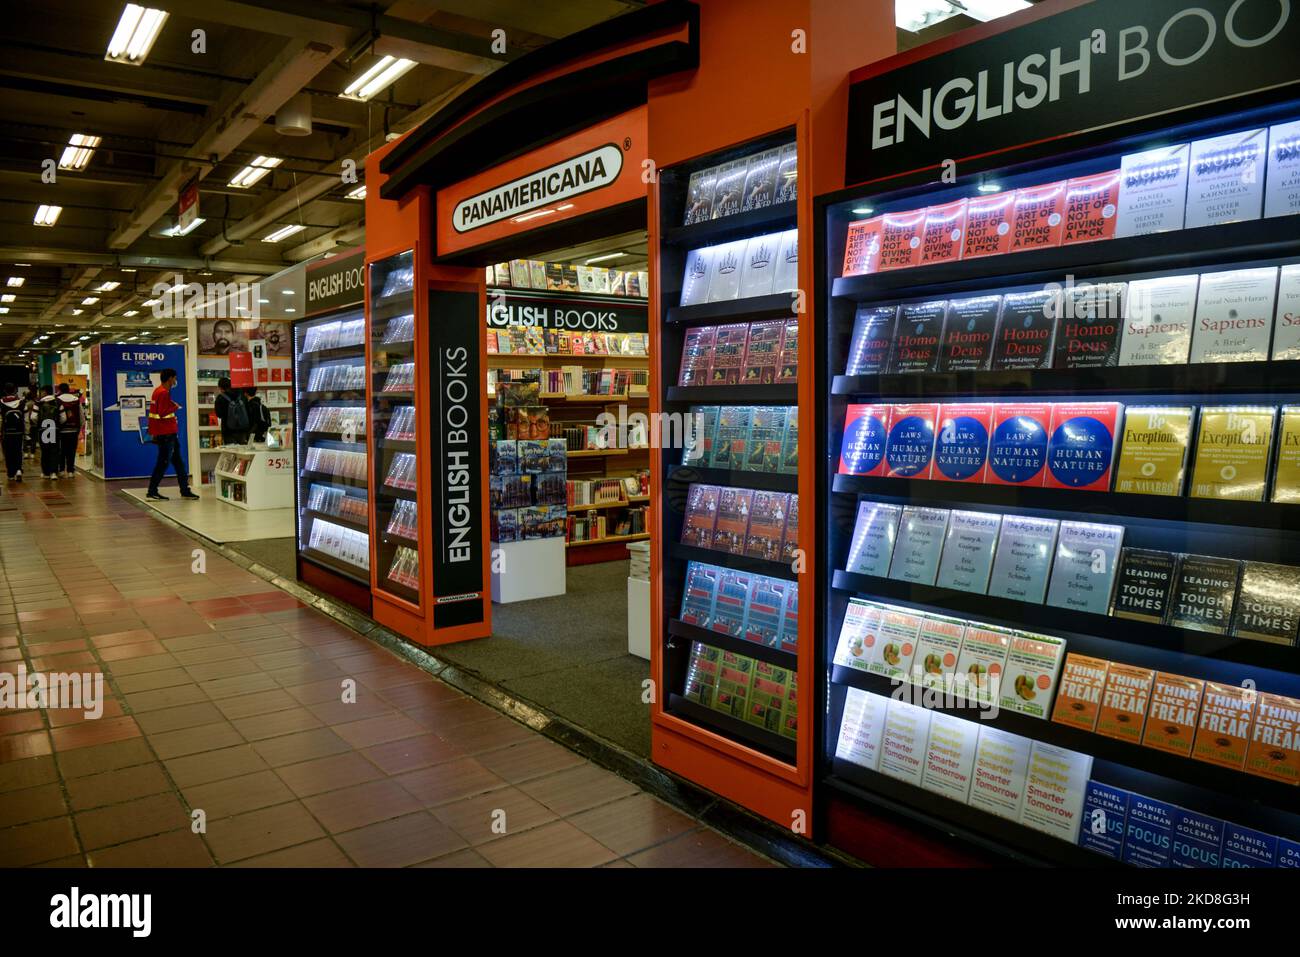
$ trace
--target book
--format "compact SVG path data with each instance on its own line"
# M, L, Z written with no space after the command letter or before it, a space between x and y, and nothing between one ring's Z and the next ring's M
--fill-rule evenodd
M939 350L947 304L946 300L934 300L925 302L907 303L900 306L891 353L885 372L899 374L927 373L935 371L939 356Z
M1044 635L1018 632L1012 635L1008 646L1005 668L999 683L999 707L1046 721L1059 676L1066 645L1062 639Z
M1060 292L1053 290L1009 294L1004 295L991 360L991 369L996 370L1046 369L1051 368L1060 302Z
M743 637L747 640L769 648L779 648L787 588L793 587L792 583L762 575L756 575L752 577L747 604L745 625ZM777 726L768 730L777 731Z
M795 556L795 551L799 548L798 535L798 506L799 498L797 494L791 494L787 507L786 522L782 542L780 560L787 563L793 563Z
M1047 454L1049 428L1051 421L1051 406L1046 403L1000 403L995 405L988 455L988 463L981 480L990 484L1039 486L1043 484Z
M721 487L718 493L716 522L713 533L712 549L739 556L744 553L754 494L754 490L729 487Z
M1001 526L1001 516L991 513L964 511L954 509L951 513L934 584L939 587L980 594L987 592L994 554Z
M965 623L959 619L927 614L922 617L909 678L915 684L927 689L934 689L946 694L953 685L952 677L955 672L965 630Z
M846 606L833 663L838 666L851 668L865 672L869 671L874 649L879 637L879 631L883 615L883 607L875 603L852 597Z
M861 305L857 307L845 372L847 376L876 375L884 372L892 346L898 313L898 306L871 306Z
M1105 402L1101 403L1058 403L1053 405L1050 436L1047 453L1047 466L1044 483L1046 487L1102 491L1110 490L1111 473L1123 406L1119 403Z
M692 172L688 182L687 197L683 220L683 225L690 225L709 220L712 214L713 195L717 177L717 166Z
M753 406L720 406L716 429L710 449L709 467L724 469L740 468L739 463L744 461L745 445L753 413Z
M684 689L684 697L707 707L711 707L715 695L720 665L721 651L715 647L699 642L692 642L691 650Z
M770 295L772 292L778 248L779 233L752 237L746 242L738 295L742 299Z
M714 531L717 519L719 498L721 490L717 486L693 483L688 487L686 510L681 537L681 544L695 547L712 548Z
M1060 246L1064 224L1065 180L1052 183L1017 189L1011 215L1011 252Z
M739 297L741 281L746 257L747 240L738 240L715 247L712 275L710 279L707 302L713 302L734 300Z
M772 561L780 561L782 557L782 545L786 521L786 516L790 494L770 491L754 491L749 526L745 542L744 554L749 557Z
M1064 662L1052 714L1051 721L1088 731L1095 730L1110 663L1106 660L1068 652Z
M925 265L960 260L964 239L968 200L961 199L948 203L926 208L921 240L921 247L918 265Z
M1258 697L1254 722L1251 729L1245 764L1247 773L1293 785L1300 784L1300 700L1262 692Z
M1269 128L1266 170L1266 183L1263 216L1267 218L1300 213L1300 120L1273 125Z
M920 264L921 240L925 222L926 209L918 209L887 214L882 217L881 234L881 250L878 268L881 272L895 269L914 267Z
M1273 835L1229 822L1224 822L1224 834L1221 855L1221 867L1226 868L1273 868L1276 862L1279 839Z
M795 292L799 288L798 267L799 254L798 239L798 228L776 234L777 249L771 294Z
M755 660L732 651L722 650L719 658L718 676L712 704L713 709L736 718L743 720L748 710L748 702L754 668Z
M700 386L708 384L715 337L715 328L707 326L689 328L685 333L679 370L678 386Z
M990 367L1002 300L1001 295L984 295L950 300L948 303L939 352L937 372L983 371Z
M792 673L784 668L760 660L755 662L747 714L745 720L772 733L780 733Z
M776 194L776 181L781 152L779 148L773 148L762 152L749 160L745 176L740 209L742 212L764 208L771 205Z
M715 327L708 376L708 385L740 385L749 328L749 323L740 322L727 324Z
M1238 637L1291 646L1296 644L1298 620L1300 616L1300 567L1248 561L1244 563L1232 621L1231 634Z
M1224 821L1180 807L1175 809L1170 866L1181 868L1219 868L1221 864L1221 852L1224 830Z
M1085 791L1079 840L1080 846L1119 861L1124 843L1130 792L1091 779L1087 784Z
M1155 674L1153 670L1116 662L1110 662L1094 732L1105 736L1137 744L1141 742Z
M1108 240L1115 235L1122 170L1111 170L1103 173L1069 179L1066 186L1061 245Z
M712 459L712 446L720 414L720 406L698 406L692 406L684 431L681 464L702 467L709 467Z
M710 630L738 637L743 636L750 587L753 577L751 573L722 568L716 570L718 580L717 591L709 624Z
M760 384L765 385L773 384L776 380L781 342L784 325L783 320L770 320L750 323L745 346L744 359L739 382L744 385Z
M1127 283L1081 283L1067 286L1062 292L1058 325L1054 346L1055 351L1053 368L1099 368L1116 366L1118 362L1127 287Z
M1149 868L1163 868L1169 866L1173 843L1174 819L1177 812L1176 806L1138 794L1132 794L1129 802L1124 845L1121 858L1122 862L1131 866Z
M710 565L692 561L688 565L679 617L685 623L704 628L710 627L714 603L716 598L720 569Z
M1254 690L1207 681L1204 691L1192 753L1193 758L1239 771L1244 767L1257 694Z
M1003 731L987 725L981 725L974 760L972 784L967 803L971 806L1008 820L1019 821L1024 795L1032 742L1024 737Z
M1300 406L1288 405L1281 408L1277 429L1278 435L1276 462L1271 489L1270 500L1279 503L1300 503Z
M892 407L885 453L885 476L890 477L928 479L931 471L935 441L935 421L939 408L937 404L899 404Z
M737 460L733 444L733 468L741 468L748 471L770 472L774 473L780 471L783 441L790 410L787 406L754 406L750 422L750 428L745 440L743 459Z
M1263 501L1268 478L1276 415L1276 408L1268 406L1218 406L1202 408L1199 416L1197 444L1188 495L1192 497L1250 501Z
M781 460L778 472L788 474L797 474L799 458L798 451L798 406L792 406L787 409L785 429L781 442Z
M844 277L873 274L879 270L881 251L881 233L883 217L877 216L868 219L852 221L848 226L846 233L846 244L842 272Z
M1300 263L1280 266L1274 320L1271 357L1274 361L1281 360L1291 360L1300 358Z
M1115 617L1163 625L1167 618L1172 604L1172 595L1178 564L1178 557L1172 553L1143 549L1125 548L1122 553L1111 613Z
M547 275L547 265L545 262L536 260L528 260L530 280L530 288L537 290L544 290L548 288Z
M1001 681L1012 633L1003 629L967 623L953 679L956 692L973 704L987 706L993 705L999 698Z
M1012 515L1004 515L989 582L988 595L995 597L1009 598L1034 604L1042 604L1046 591L1060 523L1056 520Z
M1120 188L1115 237L1128 237L1182 229L1184 225L1190 150L1190 144L1182 143L1122 156Z
M792 142L780 148L774 203L794 202L797 198L798 192L798 178L797 145Z
M927 585L934 584L948 523L949 510L906 505L902 510L889 569L889 578Z
M937 711L931 714L921 786L934 793L965 803L968 799L974 768L975 755L979 732L978 723Z
M1172 626L1218 634L1226 634L1231 623L1240 572L1240 562L1221 558L1193 555L1182 557L1175 580L1168 622Z
M1124 533L1124 526L1068 521L1061 521L1046 601L1051 606L1106 616L1110 607Z
M1199 281L1197 274L1131 281L1128 287L1119 360L1119 366L1178 365L1187 363L1190 352Z
M890 405L849 404L847 408L838 470L839 474L870 476L883 474L885 469L885 452L891 409Z
M934 453L934 464L929 478L939 481L978 482L982 478L987 463L994 408L991 404L982 403L946 404L939 407Z
M562 270L563 290L571 292L578 291L578 284L576 272L576 266L571 264L562 264Z
M1280 868L1300 868L1300 842L1291 841L1284 838L1279 838L1276 866Z
M1263 361L1269 358L1278 278L1278 267L1267 267L1201 274L1197 300L1195 328L1190 356L1191 363L1211 363Z
M858 506L857 516L846 565L846 572L886 578L894 548L902 509L898 506L862 500Z
M1196 731L1200 703L1204 688L1204 680L1157 672L1154 678L1142 742L1144 746L1186 757L1190 755Z
M1034 741L1031 748L1020 820L1023 825L1071 843L1077 843L1083 808L1084 791L1091 775L1092 757L1039 741Z
M1114 491L1118 493L1176 496L1183 494L1195 412L1192 406L1131 406L1125 409L1122 437L1116 468Z
M781 321L782 325L781 341L779 350L776 379L776 383L797 383L799 376L799 324L797 319L792 318Z
M922 785L929 728L932 712L898 699L890 699L886 707L886 716L882 736L878 772L918 787Z
M1258 219L1261 215L1264 195L1264 179L1267 157L1267 129L1261 128L1192 141L1187 188L1185 228L1207 226Z
M684 306L698 305L708 301L708 291L713 275L713 267L717 247L706 247L699 249L691 250L687 256L679 305Z
M881 674L888 678L905 681L909 675L923 618L904 609L886 606L883 611L874 644L869 640L873 637L869 634L863 639L869 655L868 670L874 674Z
M1010 251L1012 210L1017 195L1014 191L982 195L968 200L965 238L961 258L966 259L1003 254Z
M712 203L711 218L715 220L736 214L741 210L742 197L749 161L745 158L722 164L717 168Z
M509 261L510 285L518 289L528 289L531 285L531 270L527 260L518 259Z
M836 758L870 770L876 770L879 763L881 742L889 699L850 687L847 691L835 754Z

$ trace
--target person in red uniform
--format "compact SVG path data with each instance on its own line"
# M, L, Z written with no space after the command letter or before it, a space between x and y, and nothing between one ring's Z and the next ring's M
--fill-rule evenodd
M159 491L159 485L170 462L176 474L183 499L199 499L189 487L187 470L179 446L177 414L181 408L171 399L170 390L177 384L177 374L174 369L166 368L160 374L161 384L153 391L148 410L148 431L158 449L156 462L150 481L147 497L152 500L167 500Z

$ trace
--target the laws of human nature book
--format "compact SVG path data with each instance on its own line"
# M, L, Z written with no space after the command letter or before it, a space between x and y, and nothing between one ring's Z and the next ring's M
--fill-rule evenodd
M1280 266L1276 299L1271 358L1275 360L1290 360L1300 358L1300 263Z
M686 511L682 533L681 544L712 549L714 528L716 523L720 489L716 486L704 484L693 484L688 488Z
M833 664L868 672L879 635L884 609L880 605L857 598L851 598L846 607Z
M744 184L741 203L741 212L764 208L772 204L776 193L776 181L780 156L780 147L763 152L749 159Z
M1023 516L1004 515L989 582L988 594L995 597L1009 598L1033 604L1042 604L1046 591L1060 524L1057 520Z
M780 562L789 498L789 493L758 490L754 492L744 554L749 557Z
M1125 839L1121 860L1129 866L1151 868L1169 867L1173 844L1174 820L1177 813L1176 805L1137 794L1132 794L1129 801Z
M923 302L905 303L900 306L891 354L885 372L899 374L928 373L936 370L940 353L939 346L941 340L947 304L946 300L933 300Z
M1179 868L1216 869L1221 866L1221 849L1223 841L1224 821L1180 807L1175 809L1172 848L1170 866Z
M936 711L932 713L921 785L925 789L963 803L967 802L974 770L975 753L980 729L978 722Z
M923 616L909 679L923 688L932 688L946 692L951 686L951 677L955 672L965 630L965 623L958 619L929 614Z
M869 219L854 221L848 225L846 236L846 245L842 271L844 277L873 274L879 270L881 254L881 237L883 217L877 216Z
M737 385L741 383L741 376L749 330L749 323L740 322L727 324L714 327L714 337L709 372L708 385Z
M1227 634L1232 619L1240 573L1240 562L1216 557L1193 555L1186 555L1181 559L1172 595L1168 625L1217 634Z
M851 376L880 374L885 370L892 345L898 312L898 306L874 306L860 305L857 309L846 365L845 374Z
M860 501L846 567L848 572L879 577L887 577L891 557L893 553L901 511L900 506L868 501Z
M1061 521L1046 603L1056 607L1106 616L1109 610L1125 530L1123 526L1083 522Z
M741 385L771 384L775 382L783 329L784 325L783 320L770 320L750 323L745 347L744 358L740 379Z
M718 247L706 247L692 250L687 255L680 301L681 306L699 305L708 301L708 293L713 274L714 259Z
M891 679L905 681L910 673L922 620L921 616L900 608L885 607L874 644L868 643L869 635L863 640L867 645L869 658L868 669L872 674L879 674Z
M1113 490L1118 493L1177 496L1182 494L1185 483L1187 461L1196 409L1190 406L1129 406L1125 410L1123 431Z
M1263 204L1268 130L1260 127L1192 142L1187 189L1185 227L1189 228L1260 219Z
M1086 785L1091 775L1092 757L1035 740L1031 748L1020 820L1025 826L1072 843L1077 843Z
M970 702L987 706L999 699L1000 686L1012 633L1004 629L971 624L966 628L954 675L955 687Z
M891 409L889 405L851 404L847 406L839 468L839 474L866 476L882 475L885 468L885 452Z
M703 326L688 329L685 334L679 371L678 386L697 386L708 385L709 373L715 338L715 327Z
M1085 490L1109 491L1111 472L1123 407L1120 403L1103 402L1099 403L1058 403L1053 405L1047 456L1047 466L1044 483L1046 487Z
M885 723L882 736L880 759L878 769L881 773L918 787L922 786L931 711L902 700L890 698L888 702Z
M892 407L885 453L885 475L889 477L926 479L930 477L935 441L935 422L939 408L937 404L899 404Z
M1027 738L1003 731L987 725L981 725L974 763L972 784L967 803L972 806L1005 819L1018 821L1023 800L1032 742Z
M1186 757L1190 756L1197 725L1200 704L1204 689L1204 680L1165 673L1157 673L1154 678L1142 742L1144 746Z
M883 271L917 266L920 262L922 232L924 228L926 209L920 209L887 214L882 217L881 238L881 250L879 270Z
M1269 693L1261 693L1257 702L1255 719L1251 731L1245 766L1245 772L1294 785L1300 784L1300 700Z
M1196 310L1196 321L1190 356L1191 363L1211 363L1265 361L1269 357L1278 279L1278 267L1257 268L1206 273L1201 275Z
M1188 494L1192 497L1252 501L1263 501L1268 480L1277 408L1270 406L1218 406L1201 408L1195 457Z
M881 743L889 699L850 687L847 692L835 757L870 770L876 770L879 764Z
M1197 301L1198 275L1191 274L1131 281L1128 287L1119 362L1119 366L1180 365L1188 362Z
M1064 224L1065 180L1052 183L1018 189L1012 210L1010 251L1014 252L1060 246Z
M964 239L968 200L961 199L944 205L931 206L926 210L923 229L919 265L927 265L944 262L954 261L960 258Z
M1061 244L1065 245L1106 240L1114 237L1116 228L1121 176L1121 170L1112 170L1088 176L1072 178L1067 181Z
M934 584L941 587L978 594L987 593L993 558L1001 527L1001 516L995 513L973 512L954 509L951 513L943 549Z
M1123 847L1130 792L1090 779L1085 792L1078 845L1119 861Z
M1121 177L1116 230L1116 237L1129 237L1182 229L1184 225L1190 151L1190 144L1184 143L1122 156Z
M1282 503L1300 503L1300 406L1290 405L1282 407L1279 418L1276 462L1271 489L1270 501Z
M1061 293L1052 289L1021 293L1009 293L1004 295L991 362L992 370L1026 370L1051 368Z
M907 505L903 509L889 570L889 578L926 585L934 585L948 523L949 510Z
M1224 834L1220 865L1224 868L1271 868L1276 866L1279 838L1261 831L1224 821Z
M1100 282L1069 285L1062 290L1053 368L1098 368L1115 366L1118 362L1127 288L1127 283Z
M1249 745L1249 735L1258 693L1252 689L1212 682L1207 682L1202 700L1196 735L1191 755L1199 760L1236 770L1243 769Z
M1016 196L1014 191L979 196L968 200L965 240L961 258L966 259L1003 254L1010 251L1012 236L1011 218Z
M714 254L712 276L710 280L707 301L712 302L735 300L739 297L748 240L737 240L714 247Z
M799 254L797 229L791 229L775 235L777 243L777 252L774 267L773 282L771 292L774 294L794 291L799 287L798 272L798 264Z
M933 465L929 478L939 481L978 482L983 477L987 460L994 409L991 404L982 403L942 404L938 413Z
M989 484L1039 486L1043 484L1047 454L1049 427L1051 423L1051 406L1046 403L1002 403L995 405L988 457L988 463L982 481Z
M937 368L938 372L983 371L990 367L996 330L1000 314L1002 297L998 295L984 295L950 300L947 307Z
M1008 647L1005 668L1000 682L999 705L1003 709L1046 720L1064 657L1066 644L1064 640L1046 635L1017 632L1012 635Z
M769 234L754 237L748 240L745 249L739 288L739 298L743 299L763 296L771 294L774 280L779 241L779 234Z
M1062 670L1052 715L1052 721L1091 732L1095 729L1110 663L1106 660L1069 652L1066 657Z
M709 220L712 212L713 193L715 189L718 167L711 167L703 170L698 170L691 174L688 184L686 206L683 219L683 225L690 225Z
M1170 552L1130 548L1125 548L1122 553L1111 612L1111 616L1161 625L1167 620L1172 601L1172 594L1178 566L1178 556Z
M1256 562L1246 562L1243 566L1231 631L1234 636L1290 646L1296 645L1298 619L1300 615L1300 567Z
M710 627L714 602L716 598L720 568L692 561L688 566L679 618L685 623L704 628Z
M1110 662L1103 691L1095 731L1105 736L1137 744L1141 742L1155 671L1118 662Z

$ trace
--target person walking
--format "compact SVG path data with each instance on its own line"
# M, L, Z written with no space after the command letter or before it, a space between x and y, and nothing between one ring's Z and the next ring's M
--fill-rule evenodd
M247 443L249 438L250 419L247 405L241 392L232 388L231 381L228 377L223 377L218 380L219 395L214 399L214 411L221 423L222 445L242 445Z
M28 388L23 403L25 421L27 430L25 440L27 455L39 461L40 449L36 426L40 404L41 393L39 388L33 385Z
M160 385L153 391L148 410L148 431L158 449L156 463L151 477L147 495L148 499L158 501L168 500L159 491L159 485L170 462L176 474L180 488L180 497L184 499L198 499L189 486L189 477L179 446L177 414L181 407L172 400L170 390L178 383L175 369L167 368L160 372Z
M256 386L244 389L245 401L249 422L249 428L253 441L259 443L265 442L267 433L272 423L270 412L257 394Z
M27 433L23 400L17 395L15 386L10 383L5 385L4 393L0 400L0 442L3 446L3 453L8 479L12 482L22 482L24 445Z
M68 479L76 478L76 458L82 423L81 395L72 390L69 384L65 382L58 385L56 397L59 405L58 420L58 441L62 474Z
M50 387L44 387L35 412L33 426L39 447L40 461L42 476L46 479L58 479L61 468L61 461L58 430L59 403Z

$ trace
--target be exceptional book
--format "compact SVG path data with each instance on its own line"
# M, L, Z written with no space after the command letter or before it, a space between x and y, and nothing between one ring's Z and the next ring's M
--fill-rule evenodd
M1001 309L1001 295L991 295L949 300L947 307L937 368L939 372L983 371L989 368Z
M1201 275L1196 311L1196 320L1190 356L1191 363L1214 363L1264 361L1269 357L1275 307L1278 276L1277 266L1208 273Z
M946 300L925 301L900 305L892 350L885 372L899 374L929 373L936 370L940 353L939 346L941 341L947 305Z
M880 271L914 267L920 264L922 234L925 222L926 209L916 210L883 215L881 230L881 250L879 266Z
M1082 490L1108 491L1119 423L1123 408L1120 403L1058 403L1053 406L1047 454L1046 487Z
M1282 503L1300 503L1300 406L1290 405L1282 407L1277 426L1278 436L1276 462L1271 488L1270 501Z
M930 476L932 480L962 482L980 482L987 463L994 411L994 406L986 403L942 404L937 420L933 467Z
M1182 494L1185 483L1187 462L1196 408L1189 406L1129 406L1124 413L1124 424L1114 486L1116 493L1177 496Z
M1066 182L1058 182L1018 189L1012 211L1010 252L1056 247L1061 244L1064 221L1064 210Z
M845 373L850 376L875 375L884 372L893 342L898 313L898 306L873 306L861 305L857 307Z
M1121 170L1112 170L1102 173L1068 180L1066 188L1061 245L1067 245L1111 239L1115 235L1121 176Z
M1118 365L1127 283L1086 283L1069 286L1063 290L1055 346L1054 368L1101 368Z
M1009 293L1004 296L991 361L992 370L1022 370L1051 368L1060 301L1060 292L1044 290L1024 293Z
M988 484L1042 486L1047 456L1049 428L1051 422L1051 406L1046 403L1032 403L1016 404L1009 403L995 405L988 457L988 463L982 480Z
M1195 457L1188 494L1192 497L1250 501L1263 501L1268 481L1276 414L1276 408L1267 406L1222 406L1201 408Z
M1186 363L1190 352L1197 299L1198 277L1194 274L1133 281L1129 283L1119 361L1119 366L1181 365Z

